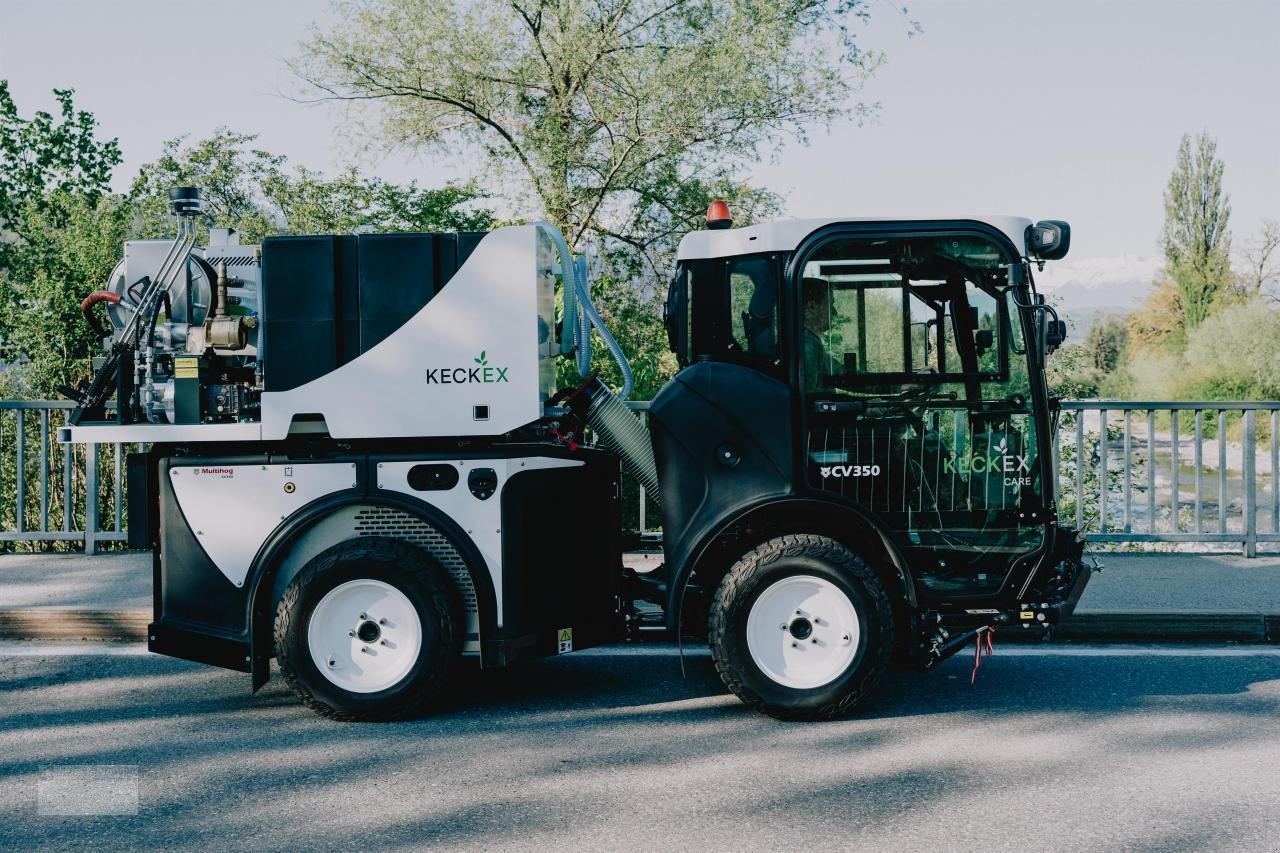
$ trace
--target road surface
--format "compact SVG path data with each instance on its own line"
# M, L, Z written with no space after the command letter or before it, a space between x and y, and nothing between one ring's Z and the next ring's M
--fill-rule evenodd
M50 649L10 643L0 648L0 847L406 849L419 847L630 850L715 850L754 847L811 850L1274 850L1280 848L1280 650L1273 646L1000 648L969 685L971 658L960 655L930 674L895 675L870 705L852 719L823 724L786 724L756 715L725 694L702 650L686 658L687 677L669 646L583 652L506 671L463 674L449 703L430 718L402 724L356 725L326 722L299 706L278 677L255 697L245 676L114 648ZM137 814L78 816L59 813L59 789L84 769L106 768L108 783L132 788Z

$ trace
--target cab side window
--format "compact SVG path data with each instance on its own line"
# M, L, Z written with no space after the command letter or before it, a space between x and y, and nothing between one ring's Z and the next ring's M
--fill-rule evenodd
M775 262L770 257L748 257L731 260L728 270L731 336L733 345L742 353L769 363L775 363L779 356L778 339L779 320L778 315L778 274Z
M720 259L695 260L681 265L687 277L687 310L685 314L687 351L679 353L684 363L705 359L741 363L777 374L781 368L779 296L781 284L781 265L777 256L754 255Z

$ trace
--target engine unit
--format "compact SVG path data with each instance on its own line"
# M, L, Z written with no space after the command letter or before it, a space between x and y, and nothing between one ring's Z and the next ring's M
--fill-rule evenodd
M199 193L181 188L170 195L180 225L177 240L130 241L105 287L84 300L85 314L95 326L94 305L105 303L111 329L101 329L108 355L95 361L95 381L71 392L81 403L71 419L73 426L111 423L127 431L109 436L96 428L97 440L279 440L298 433L327 434L334 438L499 435L539 420L555 386L554 358L561 353L555 326L556 245L539 225L509 227L486 233L412 233L268 237L260 246L241 245L233 231L213 228L207 247L194 246ZM107 401L114 393L117 403L114 418L108 418Z

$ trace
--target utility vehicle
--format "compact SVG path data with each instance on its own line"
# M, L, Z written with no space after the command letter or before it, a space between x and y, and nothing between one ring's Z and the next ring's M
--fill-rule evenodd
M1002 217L788 220L734 229L723 202L711 206L707 228L684 237L666 303L665 324L682 369L649 404L646 427L623 403L632 386L626 358L589 300L585 268L554 227L541 222L478 234L375 234L272 237L248 247L224 230L196 248L199 192L185 187L170 193L179 231L175 241L133 241L105 287L85 299L86 313L105 303L110 322L93 380L69 391L79 402L63 441L140 443L148 449L128 456L129 542L154 553L153 651L251 673L254 690L267 681L271 657L306 704L339 720L392 719L419 713L448 688L450 672L467 656L486 668L640 636L648 629L706 637L725 685L746 702L781 719L823 719L852 709L893 665L927 667L998 629L1043 632L1072 611L1089 577L1079 533L1058 522L1050 448L1055 416L1042 368L1065 329L1034 289L1033 268L1066 255L1070 232L1066 223ZM663 566L649 573L624 570L620 506L623 470L661 504ZM587 372L593 331L618 358L625 386L616 394ZM556 389L557 359L577 359L582 385Z

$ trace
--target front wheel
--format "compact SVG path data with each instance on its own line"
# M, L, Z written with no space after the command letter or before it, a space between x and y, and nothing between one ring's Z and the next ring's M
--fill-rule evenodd
M890 665L894 635L892 609L884 585L868 564L843 545L826 537L807 534L781 536L763 543L742 557L728 572L717 589L709 618L709 638L715 665L726 685L743 701L772 716L782 719L807 720L827 719L848 712L875 687Z

